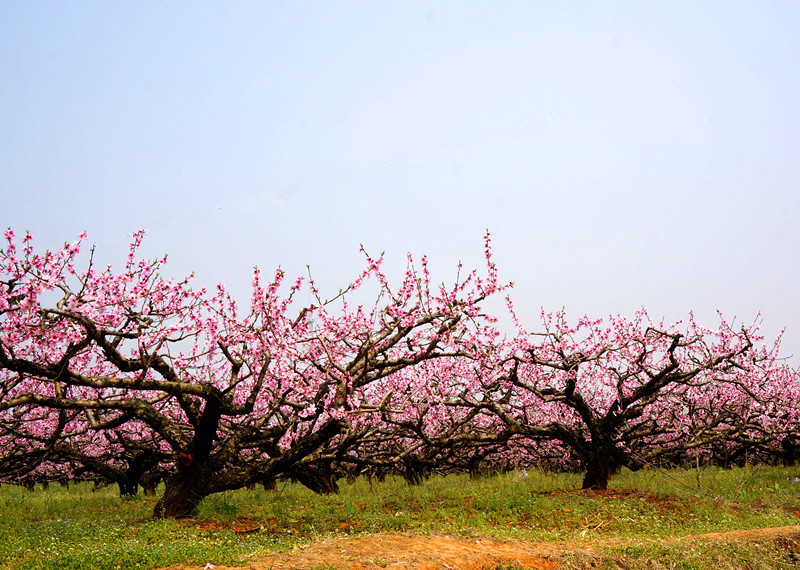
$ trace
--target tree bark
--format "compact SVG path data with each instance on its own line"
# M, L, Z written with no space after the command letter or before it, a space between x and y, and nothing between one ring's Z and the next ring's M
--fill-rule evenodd
M595 462L590 462L583 480L582 489L587 490L606 490L611 472L610 468L606 465L598 464Z
M309 466L297 469L293 469L290 473L292 478L316 493L324 495L338 494L339 490L338 486L329 465Z
M198 420L193 440L188 452L181 451L176 453L177 472L166 480L165 493L155 506L153 515L157 518L184 518L190 516L202 499L213 492L212 482L215 468L209 458L222 412L222 404L218 394L208 399Z
M208 484L209 476L206 470L192 466L180 471L166 480L166 487L163 497L155 504L154 513L154 518L185 518L190 516L202 499L211 494Z
M156 495L157 486L162 478L161 473L153 470L146 473L141 477L140 481L145 497L152 497Z
M586 468L586 472L581 488L585 490L606 490L610 476L618 470L618 466L614 462L612 458L612 447L601 447L593 452L589 457L585 459Z
M795 442L791 437L787 436L781 442L781 458L784 466L792 466L796 465L798 456L798 447Z
M266 477L261 480L261 483L265 491L273 491L277 489L277 483L274 477Z
M127 478L120 478L117 482L119 487L120 497L133 497L137 494L138 490L138 483Z
M421 463L413 459L409 458L404 460L405 471L403 476L409 486L415 486L421 484L424 478L424 469Z

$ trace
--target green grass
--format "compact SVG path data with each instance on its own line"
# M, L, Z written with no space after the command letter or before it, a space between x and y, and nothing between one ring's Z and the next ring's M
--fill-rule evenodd
M351 484L340 480L340 495L319 497L298 484L281 484L276 491L244 490L213 495L202 502L193 520L161 521L150 519L155 498L120 499L114 487L93 492L89 483L29 492L11 485L0 486L0 569L90 569L103 568L146 569L175 564L212 564L243 565L258 555L324 537L382 532L443 533L454 535L549 541L601 541L612 538L625 541L626 546L595 549L591 555L578 553L563 558L564 567L581 567L591 563L599 567L707 568L728 567L776 568L791 562L786 544L710 544L700 547L694 541L665 544L659 539L709 532L800 524L800 484L792 481L798 469L763 467L726 470L717 469L623 472L613 477L608 493L579 492L580 475L532 472L525 478L509 474L477 479L461 476L434 477L413 488L396 478L380 483L360 479Z

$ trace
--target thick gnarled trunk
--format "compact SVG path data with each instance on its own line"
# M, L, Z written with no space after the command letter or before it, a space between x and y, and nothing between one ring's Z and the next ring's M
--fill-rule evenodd
M194 439L188 452L180 451L176 453L177 472L167 478L165 492L161 499L155 504L154 513L155 518L177 518L188 517L202 500L213 492L212 480L214 473L210 454L222 413L222 405L218 396L207 400L197 423Z
M583 457L586 471L581 488L585 490L606 490L610 476L619 470L619 465L614 458L614 447L612 443L608 442L604 442L600 444L595 443L591 444L590 452Z
M202 499L211 494L209 483L209 474L207 469L193 466L182 469L177 473L166 480L166 485L164 494L155 505L154 514L155 518L184 518L190 516Z
M587 470L581 488L585 490L606 490L609 478L613 470L609 462L606 460L595 458L587 462Z

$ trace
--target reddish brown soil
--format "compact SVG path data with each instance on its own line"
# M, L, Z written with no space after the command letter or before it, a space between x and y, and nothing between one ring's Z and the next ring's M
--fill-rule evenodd
M633 542L621 539L591 540L568 543L525 542L521 541L498 541L486 538L474 539L435 535L411 536L392 534L377 534L361 537L325 539L296 549L292 552L267 556L254 561L247 567L214 566L214 570L342 569L353 570L377 569L398 570L404 569L425 570L455 569L476 570L504 565L540 570L556 569L558 555L567 552L581 551L590 553L601 547L624 546ZM686 540L732 541L736 540L753 541L758 540L795 541L800 535L800 526L784 527L713 533L665 539L665 544ZM171 566L168 570L202 570L202 566Z

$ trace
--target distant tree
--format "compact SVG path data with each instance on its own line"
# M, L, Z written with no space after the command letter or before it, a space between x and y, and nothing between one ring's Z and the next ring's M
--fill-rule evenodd
M649 464L664 454L703 448L714 442L740 441L744 434L764 427L765 417L756 410L760 400L782 405L773 392L777 381L797 389L796 377L777 379L777 343L771 347L761 344L755 326L734 328L724 321L714 330L699 326L691 316L686 324L653 324L644 310L632 318L614 317L607 322L582 318L575 326L568 324L563 314L543 315L544 333L532 335L523 332L516 340L516 346L503 374L490 371L480 375L481 383L477 396L474 389L460 393L457 402L470 408L490 411L511 431L532 440L557 440L582 461L585 470L584 489L606 489L610 475L623 466L636 469Z

